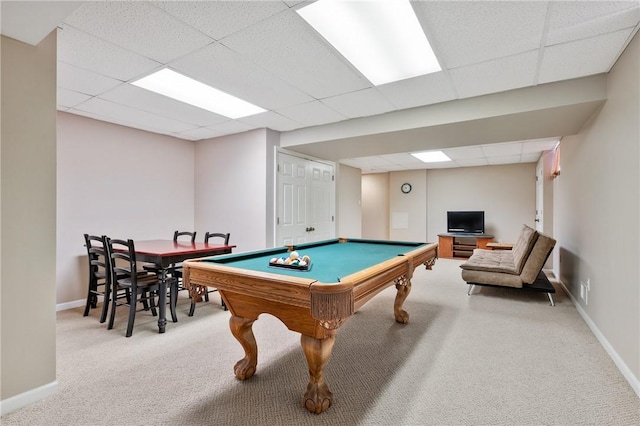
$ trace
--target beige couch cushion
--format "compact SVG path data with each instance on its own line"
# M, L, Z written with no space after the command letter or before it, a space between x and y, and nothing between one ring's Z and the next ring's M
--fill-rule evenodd
M480 249L475 249L472 256L464 263L460 267L464 270L472 270L479 271L504 273L508 274L519 275L514 264L512 252L507 250L502 250L496 251Z
M491 272L472 270L463 270L461 274L464 281L468 283L484 284L518 288L522 288L523 286L521 279L519 275L508 274L499 272Z
M555 245L556 240L543 234L538 234L538 237L525 263L520 276L524 284L531 284L534 282Z
M523 224L523 226L518 239L514 245L512 251L514 266L517 273L521 273L528 256L536 241L538 236L538 234L536 230L528 226Z

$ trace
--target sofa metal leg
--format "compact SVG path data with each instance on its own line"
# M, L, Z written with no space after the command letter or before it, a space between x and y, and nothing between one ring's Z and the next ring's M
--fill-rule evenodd
M551 293L547 293L550 303L551 306L555 306L554 300L553 299Z
M468 291L467 295L471 295L471 293L473 290L475 286L476 285L470 284L469 285Z

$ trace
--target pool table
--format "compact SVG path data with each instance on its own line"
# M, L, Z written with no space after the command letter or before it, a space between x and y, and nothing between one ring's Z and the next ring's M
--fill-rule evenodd
M395 319L398 323L408 323L409 316L402 306L411 289L411 278L416 267L423 264L429 269L435 264L438 247L437 243L423 243L342 238L293 246L189 260L183 262L183 285L188 288L192 298L198 302L208 287L216 287L231 314L229 329L245 350L245 356L234 365L235 376L242 381L255 374L257 363L257 345L251 326L261 313L268 313L278 318L291 330L301 333L301 342L308 366L310 379L302 403L309 411L319 414L328 409L332 402L332 394L324 378L324 368L330 358L338 328L370 299L385 288L395 284L397 291L393 307ZM293 251L311 258L308 267L270 264L273 259L288 258Z

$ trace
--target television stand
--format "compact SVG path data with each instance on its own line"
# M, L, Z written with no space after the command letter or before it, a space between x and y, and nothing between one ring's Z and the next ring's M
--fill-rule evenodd
M438 252L440 258L467 258L471 256L475 248L487 249L487 244L493 241L494 236L487 234L453 233L446 233L442 234L438 234L439 240Z

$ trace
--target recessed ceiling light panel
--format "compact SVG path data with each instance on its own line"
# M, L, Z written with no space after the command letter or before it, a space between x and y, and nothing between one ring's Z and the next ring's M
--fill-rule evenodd
M163 69L133 82L131 84L200 108L234 119L260 113L266 110L193 79L167 68Z
M452 161L449 157L441 151L426 151L424 152L411 153L411 155L423 162L428 163L441 162Z
M378 85L440 71L441 68L409 1L405 0L377 0L365 1L320 0L297 10L298 14L312 26L372 83Z

